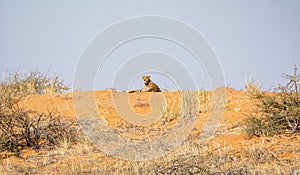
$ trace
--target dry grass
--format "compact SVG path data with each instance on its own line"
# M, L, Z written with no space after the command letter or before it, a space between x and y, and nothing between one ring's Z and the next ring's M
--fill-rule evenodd
M7 158L1 160L1 166L0 173L3 174L89 174L295 174L299 173L299 159L291 160L281 160L278 156L277 151L271 151L266 148L263 143L246 147L242 150L238 150L217 144L208 145L204 146L200 146L188 140L173 151L166 155L154 160L148 161L130 161L122 160L108 156L101 152L98 148L87 142L83 142L75 146L62 146L55 150L46 152L42 151L38 153L34 152L30 153L28 151L16 159Z
M256 98L260 96L262 92L260 83L258 81L254 80L253 75L253 74L254 73L250 72L247 78L246 73L245 76L245 88L251 98Z
M285 136L285 141L283 142L281 137L253 138L250 140L245 139L237 143L231 143L237 140L228 140L229 144L219 142L217 138L229 139L226 134L243 134L237 129L236 133L227 133L217 132L217 137L202 145L198 144L201 127L197 126L198 131L188 137L182 144L158 158L147 161L141 161L125 160L113 157L105 153L102 148L95 145L80 132L76 132L77 142L70 142L68 138L63 138L56 144L50 148L44 147L36 150L31 147L27 147L14 154L6 150L0 153L0 174L6 175L11 174L226 174L300 174L300 163L299 134L295 135ZM184 119L188 119L188 112L197 110L197 116L201 121L203 116L210 113L214 110L217 103L224 103L221 98L220 101L212 100L214 93L203 90L194 94L185 93L179 101L175 95L167 100L167 107L159 120L148 126L137 126L120 119L107 120L117 122L108 124L110 129L114 129L120 135L125 136L136 142L155 139L174 127L182 114ZM108 105L105 109L108 113L107 119L112 118L115 109L107 103L102 106ZM136 102L136 108L148 108L144 100ZM200 103L196 103L191 96L197 94ZM235 107L231 106L225 110L233 110L236 114L239 110L234 111ZM226 113L227 117L224 122L232 122L227 120L232 113ZM243 107L241 103L244 101L239 101L239 107ZM15 99L12 103L17 103L19 99ZM185 110L179 110L183 106Z
M8 156L7 152L0 154L0 174L89 174L229 174L299 174L300 164L300 150L294 147L293 152L297 157L285 159L281 157L281 153L286 153L292 148L287 145L271 149L270 145L280 144L276 139L271 137L271 141L251 141L252 144L241 147L234 147L225 144L221 144L214 140L205 145L201 145L197 144L197 135L190 137L183 143L172 151L161 157L150 161L137 161L123 160L109 156L83 136L80 136L81 140L76 144L70 144L67 140L63 141L51 150L42 149L38 152L31 149L22 150L17 156ZM144 131L132 125L123 127L136 131L131 133L138 135ZM153 128L158 127L170 127L167 121L165 124L153 125ZM170 115L175 116L179 113L173 113L170 108L165 115ZM148 137L141 140L150 139Z
M24 74L18 72L10 73L4 77L2 77L2 82L0 82L0 90L3 90L10 91L11 95L14 95L14 97L19 96L25 96L31 94L40 94L38 95L49 93L49 94L53 94L55 95L60 94L64 91L68 90L70 88L63 82L65 81L61 80L59 76L55 76L51 77L46 74L36 71L30 71L28 75L27 73L22 73Z
M211 110L212 108L211 93L205 90L201 90L197 93L199 93L199 98L200 108L200 112L207 112Z

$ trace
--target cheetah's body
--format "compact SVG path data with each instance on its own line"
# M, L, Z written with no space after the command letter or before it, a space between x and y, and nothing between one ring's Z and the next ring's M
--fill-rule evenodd
M144 87L140 90L131 90L127 91L130 93L141 92L161 92L160 88L150 79L150 76L143 76L142 79L144 83Z
M144 76L142 77L144 84L144 85L143 89L140 90L143 92L161 92L160 88L150 79L150 76Z

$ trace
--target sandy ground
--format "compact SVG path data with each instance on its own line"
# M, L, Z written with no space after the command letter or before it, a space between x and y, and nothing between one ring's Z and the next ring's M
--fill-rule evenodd
M100 118L106 128L117 130L123 136L138 141L150 140L159 137L163 133L170 131L178 122L181 110L180 106L185 101L181 97L181 92L143 93L128 94L123 92L101 91L90 92L80 93L80 92L57 95L32 95L28 96L22 101L21 105L25 108L41 112L54 111L68 118L77 120L76 116L81 113L79 108L75 109L74 104L88 105L94 113L92 114ZM277 152L278 159L297 159L300 155L300 135L298 134L258 138L249 138L245 135L243 123L244 119L255 109L254 102L245 91L235 90L226 87L226 94L225 103L217 130L214 134L205 144L212 145L218 145L224 148L228 147L232 150L241 151L247 148L263 147L268 150ZM194 126L189 134L195 144L201 142L201 134L207 121L212 115L214 110L218 110L209 97L207 101L200 101L200 108L197 109L195 121L193 122ZM8 158L2 161L9 161L14 164L21 160L17 158ZM176 115L168 119L160 118L162 114L169 114ZM107 157L105 162L115 163L115 158ZM34 151L28 150L23 153L23 157L30 155ZM102 157L106 155L100 149L98 153L92 153ZM62 161L65 162L72 161L73 157L65 157ZM122 103L118 100L126 95ZM100 164L105 164L102 160ZM124 106L123 102L128 103ZM85 102L93 104L84 104ZM139 130L138 135L136 130ZM209 104L203 104L204 102Z
M252 101L245 91L230 89L232 88L226 88L226 102L224 111L220 121L219 127L215 134L213 139L209 142L216 142L223 145L229 145L233 147L241 149L245 146L258 142L261 138L256 138L248 139L243 130L243 122L249 113L253 112L255 108L253 99ZM127 102L129 102L128 110L138 115L138 117L146 118L146 119L152 116L150 112L154 104L161 100L166 101L166 105L168 109L175 113L179 110L181 102L181 92L165 92L159 93L161 98L155 99L155 93L143 93L128 94ZM35 95L26 97L21 104L26 108L36 110L40 112L55 111L67 117L76 118L76 113L74 109L74 98L72 93L68 93L55 96L53 95L43 95L39 96ZM86 92L81 94L81 96L88 94L94 101L94 106L98 111L100 116L104 117L107 125L110 128L118 129L118 127L127 125L126 119L130 121L130 118L126 118L126 113L122 116L122 115L116 104L118 100L117 94L125 94L122 92L104 91L100 91ZM278 146L284 145L288 143L292 146L300 148L300 138L298 134L293 137L277 136L267 139L266 144L273 148L277 145L272 144L270 140L276 140ZM198 117L195 121L195 125L191 134L196 136L201 134L203 127L210 116L211 105L208 105L208 109L203 112L199 108ZM149 120L146 126L150 126L155 127L159 125L159 118L155 118L154 120ZM289 152L283 157L293 156L292 157L296 156ZM172 127L176 121L171 121L168 127ZM163 105L158 105L158 108L162 108ZM291 144L290 139L294 139Z

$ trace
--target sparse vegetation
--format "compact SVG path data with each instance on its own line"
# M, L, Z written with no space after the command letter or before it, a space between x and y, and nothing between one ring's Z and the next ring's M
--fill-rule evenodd
M256 146L252 146L246 147L239 151L232 148L216 144L213 146L200 146L188 140L173 151L166 155L150 161L134 161L117 159L101 153L99 149L92 146L86 143L73 149L68 149L61 152L56 151L42 152L38 154L35 153L25 157L29 163L23 163L22 167L9 163L5 164L7 172L26 172L29 174L49 174L53 173L68 174L156 174L198 174L202 175L211 174L225 174L223 175L241 174L299 174L299 164L295 164L287 160L282 160L278 159L278 152L271 151L264 147L263 143L260 143ZM36 158L44 156L42 160ZM59 165L54 163L59 162Z
M291 75L284 74L284 78L288 80L288 83L285 85L279 85L275 92L271 94L259 91L255 91L253 96L253 91L250 91L250 95L255 97L258 102L256 106L257 110L254 115L250 116L246 121L246 131L249 136L266 136L284 133L288 131L293 133L299 131L300 113L300 100L299 87L300 75L297 75L297 68L295 64L294 69L294 73Z
M40 113L29 111L24 110L20 108L16 107L7 113L1 113L0 122L0 151L9 151L13 153L17 153L25 148L32 148L38 150L43 147L50 148L54 146L58 146L62 141L66 141L70 143L77 143L77 129L73 123L73 122L66 120L62 117L51 112L47 113Z
M65 85L63 80L60 80L59 76L52 77L48 77L47 75L37 71L30 71L29 74L25 73L22 74L18 72L10 73L7 77L3 77L4 81L0 83L0 90L4 91L5 90L6 92L10 91L10 94L14 96L14 97L19 96L24 96L32 94L36 94L39 95L48 93L53 94L59 94L69 89L69 87Z
M245 86L245 88L249 95L251 99L259 98L261 94L261 87L258 81L255 81L253 78L252 71L249 75L249 78L248 78L245 76L246 81Z
M24 148L31 148L38 150L45 145L49 147L59 145L61 141L66 140L69 142L76 142L76 135L77 129L72 121L68 121L61 116L51 111L47 113L39 113L35 111L23 109L19 105L20 100L26 95L31 94L41 94L46 93L48 87L53 88L51 92L59 93L67 87L57 77L53 78L46 78L43 74L36 72L32 72L27 76L25 73L24 77L17 73L11 74L8 79L0 84L0 152L5 151L9 151L13 153L17 153Z
M232 101L225 110L221 124L214 138L204 145L199 144L199 135L208 115L214 110L213 92L203 90L193 94L197 99L199 94L200 109L196 120L196 125L189 137L180 145L165 155L156 159L148 161L138 161L124 160L112 157L101 150L98 146L93 144L78 131L79 127L74 123L75 117L71 120L62 114L51 111L45 112L39 112L22 108L19 104L25 95L32 94L43 94L48 92L44 89L19 92L24 87L31 87L26 85L16 85L15 81L2 82L0 90L0 174L226 174L299 174L300 163L299 135L270 137L254 137L250 139L245 139L239 122L235 120L235 116L239 116L243 112L248 113L251 109L242 105L258 101L258 111L249 117L249 132L259 136L268 135L274 131L287 132L297 132L298 110L298 86L299 78L295 72L292 76L284 75L289 81L286 86L278 86L278 92L270 93L262 92L256 83L248 87L255 90L252 98L245 98L245 92L230 90L228 96ZM190 100L189 95L182 98L176 98L179 93L170 92L166 93L168 107L160 119L148 126L139 126L125 121L117 116L109 91L97 92L96 100L99 104L98 109L108 122L110 128L120 135L135 141L150 141L164 134L174 127L181 113L182 103L187 112L196 108L196 103ZM132 97L140 100L134 101L133 108L137 108L141 111L147 109L151 106L147 101L149 93L141 94ZM55 97L55 105L72 104L72 98L67 98L63 95L59 96L45 95L45 97ZM43 99L43 96L30 96L25 100ZM266 119L272 119L271 115L282 116L266 123ZM275 126L270 131L269 125ZM278 112L266 113L273 110ZM235 137L226 137L231 134ZM279 141L284 138L288 141ZM62 91L53 91L58 93ZM149 149L153 149L150 145Z
M203 89L204 90L200 90L199 93L199 98L200 108L200 112L207 112L211 110L212 106L211 98L211 94L207 91Z

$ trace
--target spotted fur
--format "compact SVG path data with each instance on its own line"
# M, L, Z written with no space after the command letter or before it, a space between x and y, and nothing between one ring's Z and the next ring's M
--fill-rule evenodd
M150 79L152 77L150 76L143 76L142 79L144 83L144 87L140 90L131 90L127 91L130 93L141 92L161 92L160 88Z
M152 77L150 76L143 76L142 79L144 83L144 85L143 89L140 90L143 92L161 92L160 88L150 79Z

